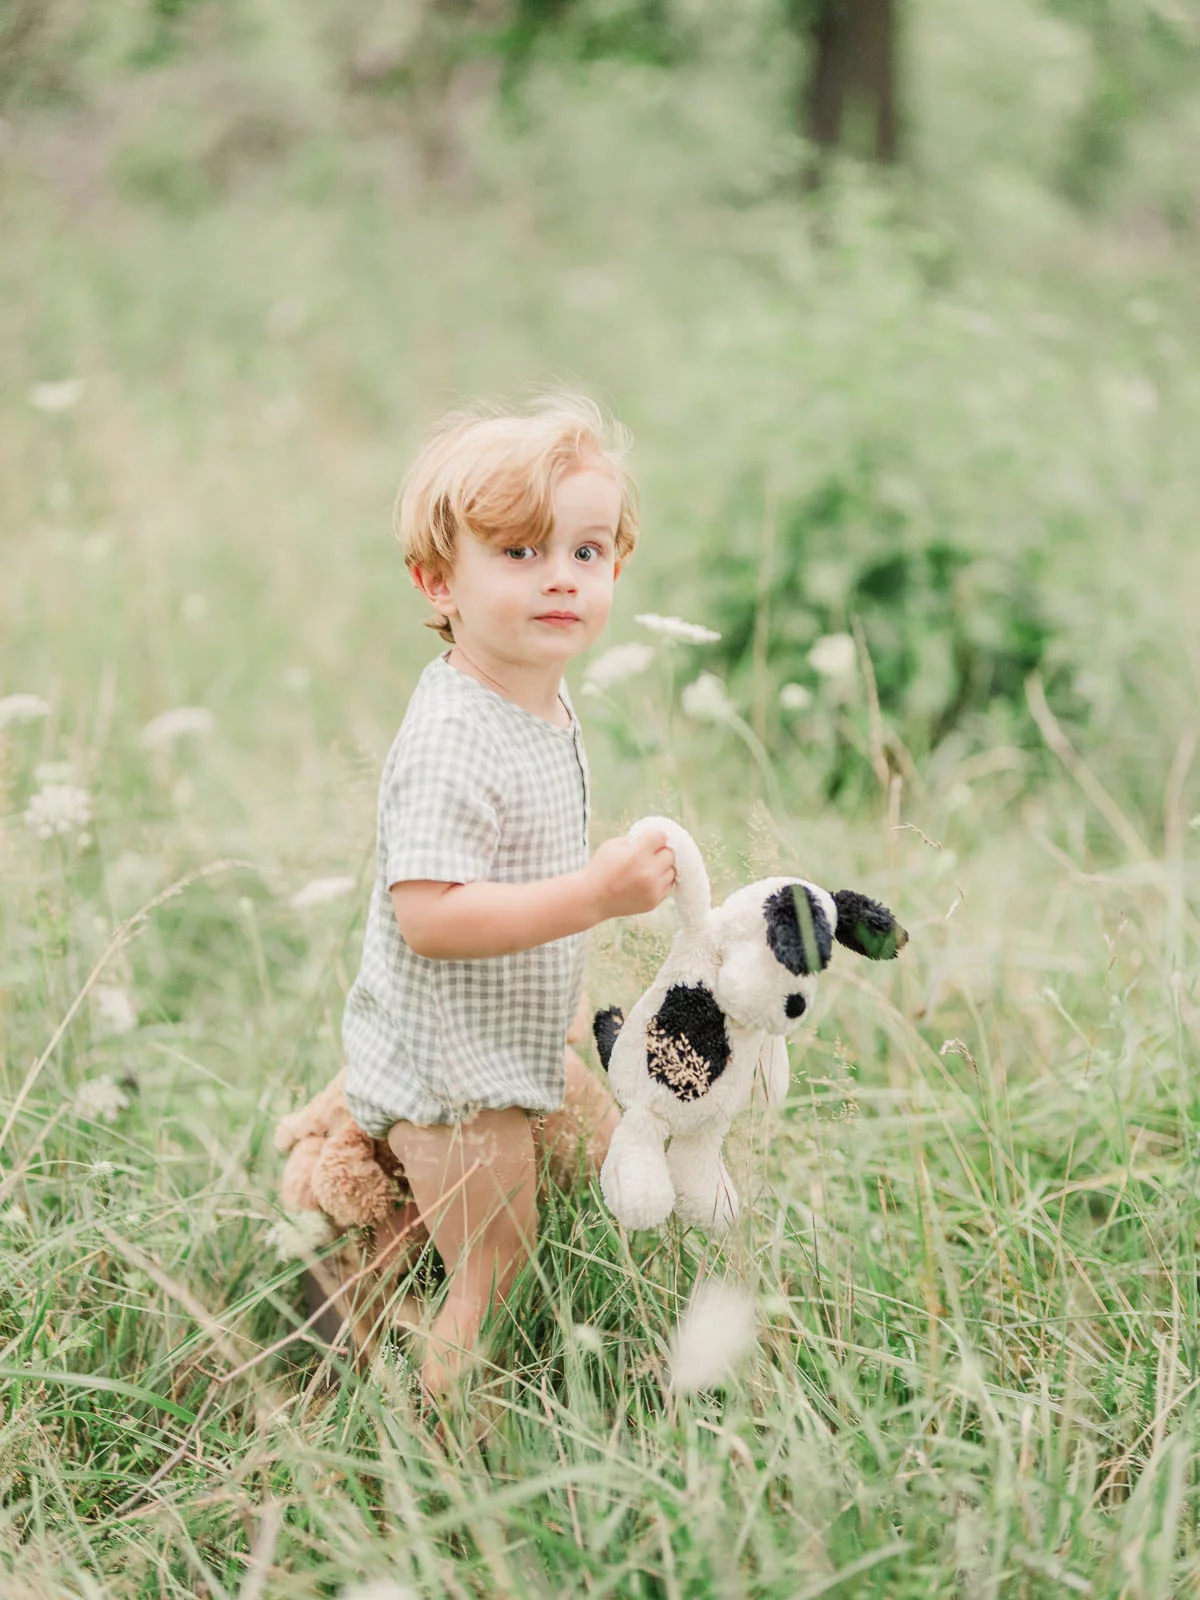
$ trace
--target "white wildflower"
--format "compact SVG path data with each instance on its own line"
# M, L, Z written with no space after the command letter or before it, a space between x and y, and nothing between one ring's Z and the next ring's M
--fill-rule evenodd
M87 1120L115 1122L119 1114L129 1106L129 1098L111 1076L104 1075L84 1082L75 1095L72 1109L76 1115Z
M1189 820L1189 830L1200 830L1200 813L1198 813Z
M0 699L0 730L12 724L36 720L47 715L51 709L50 703L36 694L28 693L14 693Z
M719 1384L728 1378L741 1360L754 1346L757 1336L754 1300L744 1289L728 1282L708 1281L698 1288L672 1336L670 1365L672 1391L688 1393Z
M184 706L171 709L155 717L143 728L139 738L140 746L145 749L165 748L180 738L189 735L206 735L212 732L215 726L215 719L212 712L205 707L193 706Z
M599 1331L590 1323L577 1323L572 1325L571 1334L574 1341L581 1350L596 1354L603 1353L603 1340Z
M811 704L812 696L808 688L800 683L790 682L782 685L779 696L779 702L782 709L788 711L801 711L805 709Z
M293 694L299 695L305 693L310 686L311 677L309 670L301 665L293 665L284 669L281 679L284 688Z
M694 644L716 642L721 638L720 633L701 625L688 622L678 617L647 613L634 616L634 621L666 638Z
M56 835L65 835L78 828L83 828L92 820L92 799L87 790L71 784L52 783L47 785L33 795L24 814L26 825L41 838L48 839Z
M649 668L655 657L655 647L638 642L632 642L610 648L593 661L586 670L584 687L588 690L603 691L642 673Z
M341 1593L339 1600L419 1600L417 1593L409 1586L388 1578L374 1580L345 1589Z
M114 1163L107 1160L99 1160L91 1163L88 1172L90 1178L96 1181L106 1181L112 1177L116 1170Z
M681 691L680 700L681 707L686 715L698 721L721 723L728 722L738 714L723 682L713 674L705 672Z
M29 404L35 409L48 414L62 413L73 408L83 396L84 382L82 378L74 377L55 381L45 381L35 384L28 393Z
M807 658L809 664L819 675L834 680L846 680L856 672L857 654L854 640L849 633L835 633L820 637L809 651Z
M351 876L329 876L313 879L290 897L289 905L297 909L303 909L323 904L342 897L354 890L357 880Z
M138 1012L127 990L115 985L98 984L92 989L91 998L94 1030L101 1036L120 1036L133 1031L138 1025Z
M273 1224L265 1236L265 1244L282 1260L310 1257L328 1243L332 1235L330 1220L318 1209L300 1212L288 1213Z

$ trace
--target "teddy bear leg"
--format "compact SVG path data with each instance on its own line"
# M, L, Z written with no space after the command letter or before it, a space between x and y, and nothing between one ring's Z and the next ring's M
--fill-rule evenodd
M305 1274L306 1308L309 1314L321 1309L314 1331L330 1345L346 1337L360 1362L370 1359L385 1331L416 1328L422 1315L420 1303L413 1293L397 1294L397 1285L415 1265L429 1237L416 1205L410 1201L394 1210L367 1232L346 1231L338 1242L338 1248L310 1266Z
M634 1107L625 1113L613 1134L600 1176L601 1190L606 1203L619 1222L632 1229L643 1229L657 1226L665 1221L675 1205L675 1189L668 1169L664 1146L668 1130L663 1121L644 1108Z
M380 1295L378 1281L372 1272L359 1277L368 1263L367 1249L358 1235L348 1233L339 1240L337 1249L309 1265L304 1278L306 1306L309 1314L320 1312L313 1327L318 1336L332 1346L346 1340L359 1366L369 1361L384 1330L383 1311L384 1297Z
M668 1168L676 1190L675 1210L681 1220L715 1234L723 1233L739 1215L739 1204L736 1190L722 1160L721 1151L725 1127L696 1134L674 1137L667 1154Z

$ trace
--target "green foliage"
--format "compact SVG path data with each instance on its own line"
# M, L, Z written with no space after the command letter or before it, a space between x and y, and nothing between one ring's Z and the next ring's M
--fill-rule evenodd
M1160 116L1193 89L1200 51L1194 14L1147 0L1049 0L1048 9L1070 20L1085 31L1092 46L1093 70L1091 86L1070 128L1061 157L1059 176L1065 193L1080 204L1096 206L1106 197L1139 124L1152 115Z
M865 450L840 473L820 482L806 499L771 511L778 527L770 551L741 552L722 564L710 596L711 612L723 637L716 651L734 674L750 669L756 650L763 650L774 684L800 683L820 696L825 682L808 658L819 638L861 630L882 711L913 757L923 757L967 720L1000 705L1023 714L1025 679L1045 664L1052 628L1038 593L1046 563L1037 550L981 549L934 509L918 516ZM1070 668L1057 664L1054 687L1066 686ZM846 775L835 769L829 776L835 791ZM765 634L758 621L764 611L768 619Z

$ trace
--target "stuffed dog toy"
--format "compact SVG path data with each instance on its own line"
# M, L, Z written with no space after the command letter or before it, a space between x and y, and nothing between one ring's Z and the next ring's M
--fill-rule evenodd
M601 1193L617 1220L633 1230L659 1226L670 1213L713 1232L723 1231L738 1215L738 1198L722 1159L722 1144L733 1117L748 1104L757 1082L768 1105L783 1101L790 1081L786 1036L795 1030L814 1000L818 975L830 962L834 941L872 960L893 959L908 940L889 909L853 890L830 892L797 877L775 877L741 888L713 909L708 877L699 849L689 834L669 819L649 817L634 825L631 836L651 826L664 830L675 857L678 931L662 969L626 1019L616 1007L596 1014L593 1027L598 1050L623 1113L601 1172Z

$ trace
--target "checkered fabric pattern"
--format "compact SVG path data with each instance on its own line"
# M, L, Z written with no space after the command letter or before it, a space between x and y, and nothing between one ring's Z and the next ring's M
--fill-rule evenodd
M537 1112L556 1110L563 1103L565 1038L581 992L586 935L580 934L507 956L457 961L422 958L406 945L393 914L388 887L403 880L524 883L580 869L588 861L589 785L586 758L577 719L561 730L450 666L442 654L423 671L384 769L379 799L376 865L360 972L345 1004L343 1038L347 1059L346 1102L356 1122L372 1136L382 1136L396 1119L428 1124L464 1120L478 1109L518 1106Z

